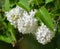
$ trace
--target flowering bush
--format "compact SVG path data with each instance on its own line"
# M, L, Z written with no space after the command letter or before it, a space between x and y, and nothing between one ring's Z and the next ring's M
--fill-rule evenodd
M60 38L60 5L59 7L60 0L7 0L3 1L1 0L0 3L1 1L0 5L1 3L0 8L0 33L1 31L0 36L0 40L7 43L12 45L14 48L18 43L19 49L59 49L60 47L60 41L59 43L60 39L59 36Z

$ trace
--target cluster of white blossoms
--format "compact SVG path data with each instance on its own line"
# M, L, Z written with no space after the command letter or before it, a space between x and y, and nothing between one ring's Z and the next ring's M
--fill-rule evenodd
M51 42L51 40L55 35L56 34L52 31L48 29L50 28L47 28L46 24L45 26L43 22L41 26L40 26L35 34L36 38L38 41L40 43L44 45L48 43L49 42Z
M22 18L18 20L18 30L24 34L27 33L32 33L30 32L34 33L38 27L37 20L33 17L27 13L26 12L22 15L24 15L23 18Z
M14 27L18 28L19 32L23 33L23 34L27 33L31 33L35 32L38 27L37 20L33 17L36 11L36 10L33 11L32 9L29 13L24 10L18 6L14 8L10 11L6 13L7 19L13 26L14 24Z
M29 13L27 12L23 9L18 6L9 11L9 12L6 12L6 17L7 17L7 19L11 23L11 25L13 25L15 28L18 28L18 31L23 34L27 34L27 33L34 33L36 37L36 39L38 40L39 43L42 43L43 45L46 44L51 41L51 40L55 36L55 33L54 33L48 29L46 25L44 25L44 23L42 23L42 25L38 27L37 19L34 18L34 16L36 12L36 10L32 10ZM37 32L36 32L37 31ZM36 33L35 32L36 32Z
M13 9L7 12L6 13L7 20L12 24L10 25L14 25L14 27L17 27L17 21L21 16L22 18L22 12L23 14L24 10L18 6L14 8Z

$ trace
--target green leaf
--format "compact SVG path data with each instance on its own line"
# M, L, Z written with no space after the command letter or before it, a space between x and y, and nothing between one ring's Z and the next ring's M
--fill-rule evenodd
M11 38L10 38L6 36L0 35L0 40L5 42L8 43L12 43L12 42Z
M39 19L43 21L47 26L48 28L49 26L50 30L53 30L54 27L52 26L54 26L52 20L52 19L46 8L44 6L42 7L37 11L36 15L37 19Z
M45 2L46 4L53 1L54 0L45 0Z
M0 36L0 40L5 42L8 43L12 44L12 42L16 42L16 40L14 32L13 26L9 25L11 24L9 22L6 29L8 29L4 31L6 32L2 32L6 34L1 35ZM5 22L4 24L6 25Z
M20 0L17 4L18 5L27 11L29 11L30 10L29 3L28 1L30 0Z
M10 8L10 4L9 0L5 0L5 6L4 7L5 11L8 11Z
M15 7L17 2L20 0L9 0L10 2L10 4L11 8Z
M8 31L10 32L12 40L16 42L16 40L14 30L13 26L9 23L8 24Z

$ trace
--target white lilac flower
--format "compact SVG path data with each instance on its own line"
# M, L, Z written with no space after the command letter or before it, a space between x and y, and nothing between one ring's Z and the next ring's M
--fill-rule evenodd
M21 17L22 17L24 10L18 6L17 6L8 12L6 12L6 16L8 21L13 25L14 25L15 28L17 25L17 20Z
M36 30L38 26L37 21L34 17L31 17L34 15L30 13L29 15L27 12L24 12L23 15L23 17L18 20L18 28L19 32L22 32L23 34L30 33L34 33ZM31 15L30 16L30 14L31 14Z
M39 30L35 33L36 39L37 39L39 43L44 44L42 45L46 44L51 41L51 40L55 35L56 34L52 31L48 29L50 28L47 28L47 26L43 24L45 23L42 23L42 25L37 29Z
M31 17L35 17L34 16L37 10L35 8L33 11L32 9L29 13Z

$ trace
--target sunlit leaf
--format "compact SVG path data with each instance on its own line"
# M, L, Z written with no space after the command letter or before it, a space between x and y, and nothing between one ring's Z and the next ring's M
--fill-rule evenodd
M10 4L9 0L5 0L5 6L4 7L5 11L11 10L10 9Z
M18 5L24 9L28 11L30 10L29 4L29 0L21 0L16 4Z
M8 43L12 43L12 42L11 38L10 38L6 36L0 35L0 40Z
M14 30L13 26L9 23L8 24L8 30L10 33L13 40L13 41L17 42L16 41Z
M49 27L52 31L54 26L52 20L52 19L45 7L41 7L38 11L37 10L36 17L44 22L47 26L48 27Z

